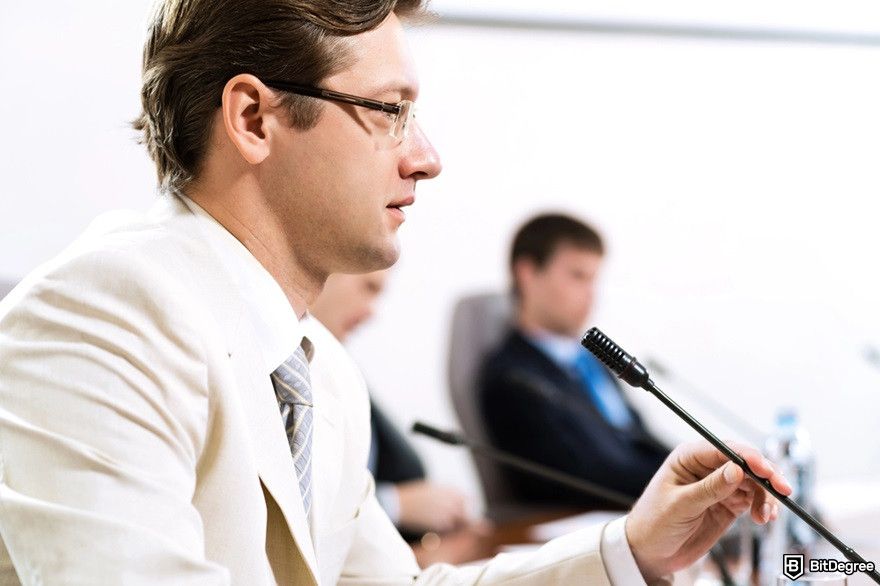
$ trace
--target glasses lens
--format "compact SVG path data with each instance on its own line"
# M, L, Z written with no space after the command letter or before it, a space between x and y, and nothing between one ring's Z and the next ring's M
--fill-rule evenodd
M413 102L409 100L405 100L399 103L400 111L395 120L391 130L391 136L399 140L403 140L407 137L410 125L415 113L415 107Z

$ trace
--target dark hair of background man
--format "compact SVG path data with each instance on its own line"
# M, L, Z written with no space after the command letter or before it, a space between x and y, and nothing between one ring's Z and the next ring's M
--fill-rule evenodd
M510 268L513 279L513 293L519 297L519 287L516 280L514 268L519 260L528 259L539 269L544 267L548 261L561 245L570 245L576 248L593 252L601 256L605 254L605 246L599 233L584 223L570 216L556 213L537 216L522 226L514 236L510 259Z

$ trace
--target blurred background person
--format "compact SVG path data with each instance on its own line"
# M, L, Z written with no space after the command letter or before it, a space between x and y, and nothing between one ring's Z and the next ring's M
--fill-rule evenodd
M466 497L456 489L439 485L428 480L423 462L410 443L371 397L371 431L372 439L368 462L368 466L377 483L376 495L380 503L405 538L412 543L426 532L445 533L461 528L470 523ZM344 343L350 334L373 315L376 302L386 283L388 271L382 271L356 275L336 274L330 276L323 290L310 309L311 314L325 325L336 338Z
M573 217L557 214L535 216L521 227L513 240L510 263L514 300L513 326L496 349L488 354L480 374L479 401L487 432L496 447L634 497L639 496L669 452L648 430L623 393L614 376L579 343L593 307L597 280L604 256L604 243L596 230ZM569 505L608 508L609 503L509 469L505 472L518 499L538 505Z

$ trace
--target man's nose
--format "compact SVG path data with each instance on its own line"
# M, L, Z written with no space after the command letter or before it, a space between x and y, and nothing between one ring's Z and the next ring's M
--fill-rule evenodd
M400 172L401 176L407 178L411 177L418 180L431 179L440 174L442 167L439 155L419 125L413 120L410 134L405 141L404 147L406 152L402 159Z

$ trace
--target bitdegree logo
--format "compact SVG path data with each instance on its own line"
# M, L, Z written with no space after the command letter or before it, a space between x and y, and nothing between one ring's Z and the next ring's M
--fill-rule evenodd
M802 554L783 554L783 575L791 580L796 580L804 575L804 562L805 556Z
M849 576L857 572L873 572L876 568L874 561L866 562L862 562L842 561L834 559L815 558L809 560L808 566L810 573L842 573Z

